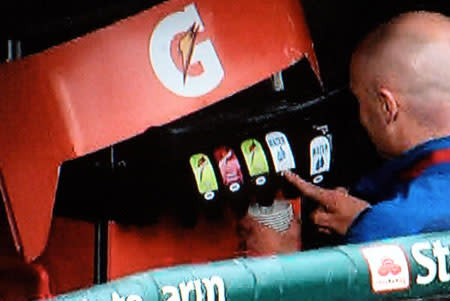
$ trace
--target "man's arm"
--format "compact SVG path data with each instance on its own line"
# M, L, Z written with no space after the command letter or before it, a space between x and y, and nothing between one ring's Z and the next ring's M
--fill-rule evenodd
M317 202L321 205L312 213L311 217L314 223L325 232L330 230L342 235L345 235L353 222L363 211L370 207L369 203L361 199L349 195L346 190L342 188L330 189L326 189L307 182L294 173L287 171L285 174L285 178L290 182L305 196Z
M314 223L319 227L319 231L326 233L336 232L342 235L345 235L356 218L363 212L370 207L369 203L358 198L348 195L347 191L343 188L329 189L325 189L305 181L295 174L291 172L285 172L286 179L292 183L305 196L316 201L321 205L313 213L311 217ZM247 254L251 256L293 252L299 249L300 243L300 228L297 222L293 221L290 229L285 233L279 233L258 223L247 215L241 222L241 235L247 245Z

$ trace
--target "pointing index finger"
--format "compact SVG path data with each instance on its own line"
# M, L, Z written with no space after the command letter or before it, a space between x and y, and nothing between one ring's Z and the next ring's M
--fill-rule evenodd
M332 190L325 189L318 186L310 183L304 180L294 173L287 170L284 174L286 179L290 182L306 196L310 198L327 207L336 204L336 192Z

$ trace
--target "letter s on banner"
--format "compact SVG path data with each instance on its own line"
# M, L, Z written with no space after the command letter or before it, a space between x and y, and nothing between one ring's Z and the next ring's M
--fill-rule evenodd
M426 285L430 283L435 279L437 272L436 263L430 258L420 252L424 250L429 250L432 248L431 244L427 242L421 243L416 243L412 246L411 251L413 257L417 262L420 265L428 270L428 274L426 276L418 275L416 280L417 284Z
M188 31L194 24L198 24L200 32L205 30L197 10L194 4L190 4L182 11L171 14L164 18L155 28L151 37L149 50L150 60L153 68L158 78L167 89L180 96L187 97L197 97L207 94L218 86L224 77L224 71L211 41L207 40L196 44L192 55L191 64L202 63L203 71L199 76L188 76L186 83L183 78L183 73L176 66L171 55L171 44L173 39L177 34Z

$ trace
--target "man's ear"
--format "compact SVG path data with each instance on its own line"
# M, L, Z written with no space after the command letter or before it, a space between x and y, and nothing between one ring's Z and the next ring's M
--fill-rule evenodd
M379 97L381 108L387 125L393 122L397 119L397 118L399 110L399 106L397 101L393 93L389 90L385 88L380 88L379 93Z

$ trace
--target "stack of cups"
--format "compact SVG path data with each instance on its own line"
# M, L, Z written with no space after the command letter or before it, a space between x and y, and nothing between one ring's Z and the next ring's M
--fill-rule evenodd
M285 231L289 229L291 222L294 217L292 206L290 202L282 200L275 200L272 206L262 206L257 203L250 205L248 211L249 216L256 220L260 223L273 229L279 232Z

